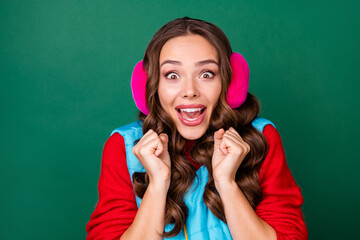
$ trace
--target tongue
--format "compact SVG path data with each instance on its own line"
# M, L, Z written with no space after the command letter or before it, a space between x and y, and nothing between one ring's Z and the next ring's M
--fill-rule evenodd
M201 113L201 111L191 112L181 111L182 116L186 117L184 118L193 119L199 117Z

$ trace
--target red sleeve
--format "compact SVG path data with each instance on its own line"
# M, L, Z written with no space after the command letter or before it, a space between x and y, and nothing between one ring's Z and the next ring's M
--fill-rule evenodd
M99 200L93 213L91 214L90 219L86 226L87 236L87 240L101 240L119 239L120 237L132 223L137 212L137 206L127 166L125 146L123 137L118 133L114 133L107 141L105 144L102 157L101 170L98 185Z
M260 186L263 192L263 199L257 207L255 213L275 229L278 240L289 239L308 239L308 234L301 209L301 205L303 204L303 199L300 188L297 185L287 165L284 150L282 144L281 138L277 130L271 125L266 125L263 132L269 147L268 153L261 167L259 175Z

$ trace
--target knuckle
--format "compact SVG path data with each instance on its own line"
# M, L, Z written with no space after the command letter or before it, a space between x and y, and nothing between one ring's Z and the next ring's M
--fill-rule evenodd
M134 149L133 148L132 153L136 156L138 156L138 152Z

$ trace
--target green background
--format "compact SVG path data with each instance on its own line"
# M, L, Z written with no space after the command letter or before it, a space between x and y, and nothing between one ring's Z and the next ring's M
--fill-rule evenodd
M137 111L131 96L130 79L133 67L143 56L146 47L155 32L167 22L179 17L188 16L209 21L219 26L227 35L234 50L243 54L250 67L250 91L258 97L262 105L261 115L274 122L282 138L289 166L304 196L303 211L311 239L348 239L357 233L360 197L358 169L360 165L358 152L359 134L360 40L359 1L149 1L97 1L89 0L37 1L1 1L0 10L0 144L0 185L1 189L0 208L1 216L0 239L85 239L85 227L97 202L97 187L103 146L113 129L135 120Z

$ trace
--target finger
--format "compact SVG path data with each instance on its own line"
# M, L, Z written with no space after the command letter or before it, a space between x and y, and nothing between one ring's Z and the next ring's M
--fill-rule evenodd
M219 147L222 140L223 136L225 132L224 129L220 128L222 129L220 129L214 133L214 148L218 148Z
M224 135L224 140L227 144L228 151L230 149L234 149L235 151L234 153L238 151L235 149L241 149L239 153L248 153L250 150L250 145L241 138L240 140L238 137L239 136L232 134L234 133L226 132Z
M142 140L140 140L142 145L146 145L152 142L157 140L159 137L157 133L151 129L140 139Z
M220 144L219 147L220 151L225 155L227 155L229 153L228 148L228 146L225 140L226 139L223 139Z
M239 141L241 145L243 145L245 149L250 150L250 145L246 142L245 141L240 135L234 128L230 127L225 133L226 136L232 136Z
M159 137L156 141L156 145L154 145L154 153L157 157L164 151L164 147L162 142L160 138Z
M243 141L243 140L239 133L232 127L230 127L226 132L232 135L242 141Z
M140 140L133 148L133 152L135 155L138 154L149 154L147 153L158 155L156 154L161 154L163 147L160 139L158 134L150 128L143 136Z
M223 141L225 144L227 151L230 152L242 154L243 153L248 153L250 148L248 144L242 140L239 139L236 135L232 134L227 131L224 135L223 140Z
M223 137L224 138L231 140L236 143L241 143L242 140L239 138L238 137L238 136L228 130L229 131L226 131Z
M148 136L153 134L154 132L155 134L155 131L151 129L149 129L143 136L142 138L146 138Z
M231 132L237 136L241 141L241 142L245 148L246 148L246 149L248 153L251 149L250 145L244 140L241 136L235 129L231 127L231 131L229 132Z

